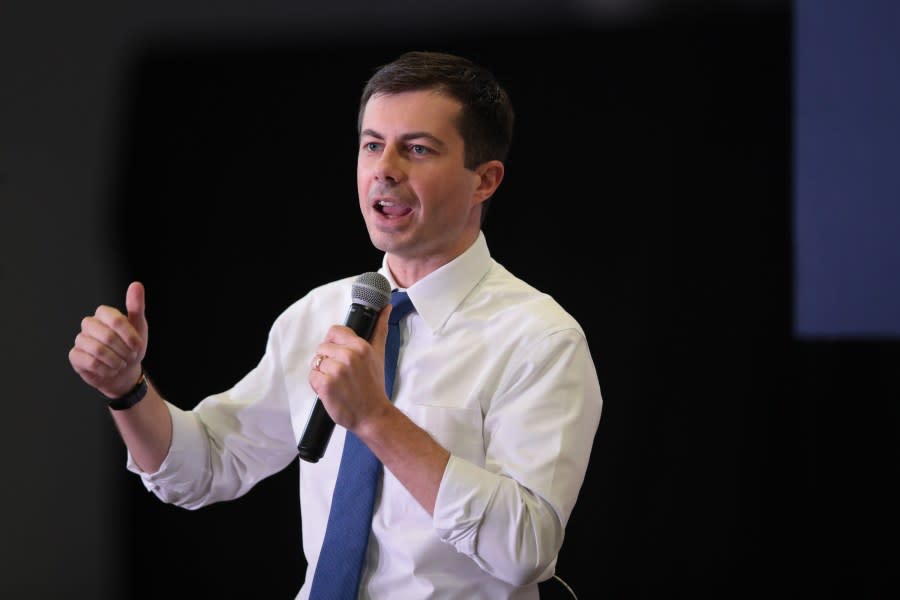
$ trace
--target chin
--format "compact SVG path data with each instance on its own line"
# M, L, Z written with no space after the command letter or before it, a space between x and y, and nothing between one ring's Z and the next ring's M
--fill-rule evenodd
M367 222L367 228L370 239L375 247L384 251L388 251L392 248L395 248L406 241L408 235L408 231L393 227L382 222Z
M378 227L369 227L368 231L371 243L377 249L383 252L390 252L392 248L396 247L397 241L393 235L377 228Z

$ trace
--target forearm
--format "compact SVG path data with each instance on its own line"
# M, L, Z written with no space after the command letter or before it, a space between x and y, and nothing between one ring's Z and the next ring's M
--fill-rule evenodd
M387 468L429 514L433 514L436 499L445 468L451 454L433 439L430 435L411 420L401 411L392 405L387 405L383 411L369 419L361 426L355 432Z
M167 455L172 441L172 420L167 406L152 384L148 380L148 390L146 396L132 407L124 410L109 410L121 437L138 467L146 473L153 473L157 471Z

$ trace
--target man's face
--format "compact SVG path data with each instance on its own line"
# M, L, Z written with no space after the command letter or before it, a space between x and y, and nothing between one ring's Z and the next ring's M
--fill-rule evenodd
M473 242L480 228L478 204L484 199L479 190L480 174L464 167L464 143L454 124L462 106L456 101L432 91L414 91L397 94L373 96L367 103L362 121L357 170L357 178L360 207L373 244L422 276L458 256Z

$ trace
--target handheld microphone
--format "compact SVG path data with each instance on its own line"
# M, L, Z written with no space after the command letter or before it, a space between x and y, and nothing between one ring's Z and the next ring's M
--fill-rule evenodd
M386 278L377 272L367 272L357 277L352 286L352 302L344 324L361 337L369 341L380 313L390 302L391 294L390 284ZM315 463L323 456L335 425L325 409L321 400L317 397L298 447L300 459Z

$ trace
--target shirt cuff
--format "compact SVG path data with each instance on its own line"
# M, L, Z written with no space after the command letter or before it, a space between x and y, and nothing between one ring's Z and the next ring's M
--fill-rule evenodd
M499 482L496 476L465 460L451 455L441 480L434 508L433 524L440 538L465 555L472 556L476 552L478 531L484 515L499 487Z
M147 473L141 470L128 451L126 466L128 470L140 476L145 487L165 501L173 502L182 497L202 478L204 469L198 468L198 464L206 465L207 461L190 460L186 458L206 452L205 441L195 415L166 402L172 421L172 438L170 447L166 457L155 473Z

